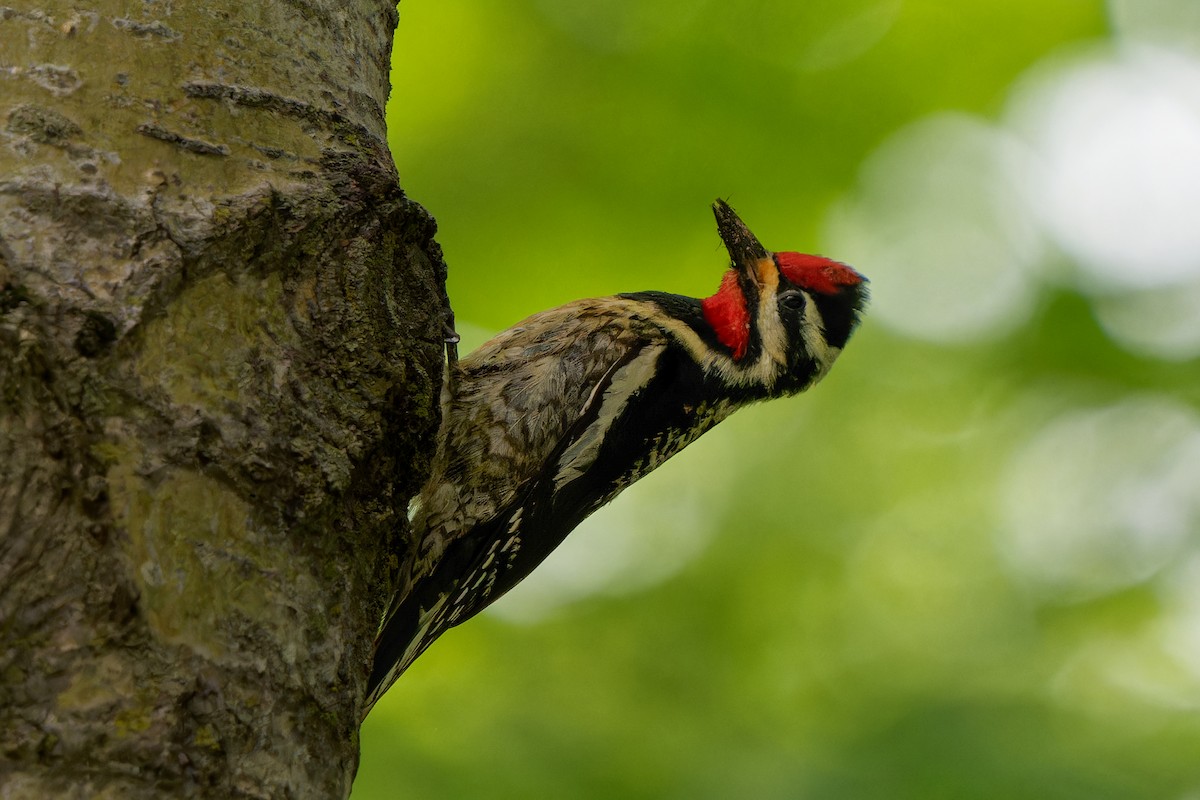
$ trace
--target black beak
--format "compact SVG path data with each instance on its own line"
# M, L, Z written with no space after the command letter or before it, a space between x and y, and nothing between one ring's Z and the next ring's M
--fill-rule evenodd
M719 234L728 251L734 268L744 276L756 276L756 266L763 259L769 257L769 253L731 207L725 201L718 198L713 205Z

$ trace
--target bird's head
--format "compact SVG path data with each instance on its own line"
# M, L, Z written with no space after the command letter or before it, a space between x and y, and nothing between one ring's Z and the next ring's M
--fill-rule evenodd
M701 301L704 319L728 354L718 367L726 379L746 385L755 384L765 387L770 394L789 394L802 390L825 375L858 324L867 299L866 279L847 265L819 256L767 250L726 202L718 199L713 206L719 232L732 260L717 292Z

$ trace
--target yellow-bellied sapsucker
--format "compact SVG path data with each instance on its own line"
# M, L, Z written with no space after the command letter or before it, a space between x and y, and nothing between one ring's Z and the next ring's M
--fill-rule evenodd
M533 316L504 331L452 367L438 450L413 520L414 543L397 597L378 638L365 707L367 711L396 679L443 631L475 615L529 574L586 517L740 407L755 401L799 393L825 375L856 327L866 301L864 279L850 267L819 256L767 251L725 202L714 203L719 233L732 260L716 294L704 299L648 291L574 302Z

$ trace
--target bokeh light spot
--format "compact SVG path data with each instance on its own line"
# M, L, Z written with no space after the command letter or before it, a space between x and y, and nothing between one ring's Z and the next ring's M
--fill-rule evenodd
M1200 49L1200 4L1192 0L1108 0L1109 17L1116 37L1126 40L1149 42Z
M1157 287L1200 277L1200 227L1195 220L1200 204L1200 62L1182 54L1146 48L1128 48L1113 55L1099 54L1038 70L1014 95L1012 119L1015 126L1026 133L1039 157L1025 179L1037 200L1037 207L1049 234L1081 267L1089 277L1103 285L1123 287Z
M885 0L852 13L839 20L804 51L799 63L800 70L807 72L814 72L836 68L852 61L869 51L891 30L900 14L903 4L902 0Z
M936 341L976 340L1008 333L1028 316L1034 293L1029 271L1041 259L1041 242L1017 176L1023 173L1024 151L1010 135L967 115L946 114L926 118L893 135L864 163L857 192L833 210L828 224L829 249L865 270L872 278L872 317L903 334Z
M1099 410L1073 411L1049 423L1015 454L1000 485L1002 523L1001 548L1015 571L1036 588L1067 600L1099 595L1146 581L1181 554L1200 517L1200 420L1192 409L1166 398L1142 396Z
M1130 351L1138 355L1177 361L1192 359L1200 355L1200 280L1183 285L1163 288L1104 293L1093 298L1093 308L1098 320L1108 335Z
M1190 704L1194 709L1200 709L1200 554L1196 554L1175 568L1162 583L1162 592L1165 610L1160 630L1160 639L1163 649L1188 671L1193 680Z

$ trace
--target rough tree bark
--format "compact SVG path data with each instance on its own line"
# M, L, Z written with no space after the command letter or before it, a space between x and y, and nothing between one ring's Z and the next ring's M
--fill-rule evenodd
M383 124L396 7L386 0L206 0L21 1L0 9L0 798L98 797L345 797L357 765L359 709L374 629L403 544L406 502L423 477L435 430L445 311L444 270L430 217L399 190Z

